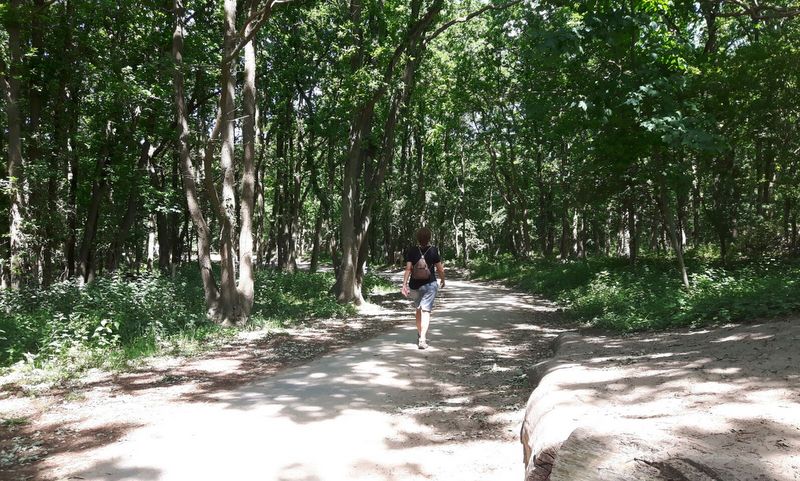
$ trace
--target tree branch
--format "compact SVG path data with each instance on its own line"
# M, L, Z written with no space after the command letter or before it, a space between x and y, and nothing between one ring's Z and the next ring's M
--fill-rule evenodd
M467 22L489 10L502 10L510 7L514 5L522 3L523 0L511 0L511 1L498 5L489 4L477 10L472 12L465 16L453 19L443 24L424 40L427 43L431 41L454 25Z
M742 17L747 16L754 20L765 20L783 18L792 18L800 15L800 5L789 7L781 7L769 5L760 5L756 3L750 4L740 0L722 0L720 5L728 4L736 7L737 11L727 12L719 12L716 16L729 18Z
M242 27L237 34L237 37L241 39L229 56L224 59L224 63L230 63L249 42L253 39L260 29L266 22L272 13L274 8L280 5L290 3L296 0L268 0L263 8L254 13L245 21ZM248 32L248 27L251 30Z
M438 14L442 6L443 1L435 1L423 17L416 22L409 31L403 42L396 48L394 52L384 76L384 82L388 83L391 79L392 73L397 63L399 62L402 55L406 50L420 35L424 34L424 32L433 21L434 17Z

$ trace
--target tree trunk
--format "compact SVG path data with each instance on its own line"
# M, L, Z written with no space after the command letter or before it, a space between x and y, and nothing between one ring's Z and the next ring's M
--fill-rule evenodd
M638 238L637 215L632 198L628 198L627 212L628 230L628 241L629 245L628 250L629 257L631 264L635 264L637 260L639 247Z
M693 246L698 247L701 242L700 217L702 206L702 198L700 188L700 182L697 164L697 159L693 157L692 164L692 176L691 199L692 221L691 237Z
M276 181L276 185L274 187L273 196L272 211L268 236L264 251L264 261L265 265L271 265L274 253L277 249L277 233L279 218L281 214L281 187L280 183ZM276 172L276 179L280 179L280 178Z
M266 138L262 138L259 153L258 160L255 171L255 188L254 215L254 243L253 250L255 258L253 263L257 266L264 266L264 248L265 244L264 233L264 226L266 215L266 207L264 191L265 190L264 181L265 174L264 170L264 162L266 147L269 143L269 133Z
M19 14L22 0L10 0L6 17L13 17L12 21L7 21L5 26L8 35L9 57L10 65L6 66L4 61L0 60L3 74L3 88L8 126L8 156L7 171L9 182L7 189L10 195L9 227L10 273L10 286L17 289L23 284L24 274L23 255L27 248L22 230L24 217L26 210L26 200L24 190L24 166L22 154L22 117L20 111L20 79L22 62L22 43L19 24L17 19L22 18Z
M188 231L186 211L184 207L183 215L176 209L172 209L169 215L170 239L171 257L170 261L171 273L174 276L182 261L183 241L185 235L188 240L187 231ZM179 166L179 159L177 155L173 155L171 179L171 187L173 192L177 192L179 188L179 176L178 172ZM182 223L184 227L181 229Z
M372 175L367 175L366 204L362 206L359 190L360 179L374 119L375 106L386 94L395 69L403 57L412 47L420 45L426 32L443 5L442 0L434 0L423 16L417 18L422 3L416 0L411 3L412 17L408 31L384 70L383 81L355 110L351 118L348 152L344 167L342 202L341 234L343 254L334 290L340 302L353 302L358 305L363 302L359 272L367 255L362 248L362 243L366 241L371 217L371 207L370 203L380 188L385 165L383 156ZM350 14L356 29L360 29L362 10L361 2L352 2ZM354 73L364 66L364 51L359 48L359 54L352 56L351 67ZM363 39L360 31L355 34L363 44ZM410 87L407 81L408 77L404 75L404 84ZM414 66L411 77L413 81ZM412 55L411 64L415 61ZM392 143L394 139L392 131Z
M247 43L244 49L244 79L243 98L244 116L242 130L243 152L243 168L241 184L240 228L239 245L239 281L237 287L241 312L242 316L246 318L250 316L254 300L253 245L253 234L252 230L255 199L255 152L257 100L256 93L256 60L255 43L254 39ZM252 2L251 7L251 15L257 12L258 2ZM252 32L250 25L244 34L248 35Z
M316 272L318 268L321 245L321 236L323 224L323 216L319 211L316 216L311 257L309 272Z
M323 239L321 237L321 230L326 221L329 221L331 209L331 200L328 189L323 189L320 184L319 177L316 167L312 164L313 158L310 154L307 158L311 186L320 204L320 209L315 225L315 239L314 250L321 251ZM335 166L335 144L333 136L329 136L327 140L327 157L326 162L328 182L330 186L334 186ZM316 270L318 261L319 252L317 252L317 260L314 256L312 251L312 271ZM338 267L335 261L333 266Z
M350 126L348 149L343 167L340 233L342 255L333 290L339 303L354 302L357 306L363 302L362 294L356 283L356 267L358 253L356 243L356 210L358 202L358 187L363 151L363 146L366 142L371 125L374 104L368 102L358 106L352 115ZM355 74L364 64L363 34L361 27L363 8L360 1L350 3L350 15L355 35L359 42L358 51L351 59L351 71Z
M69 147L67 154L69 165L69 171L67 176L69 181L67 207L67 240L65 250L65 256L67 264L67 275L69 279L75 278L76 274L77 228L77 196L78 186L79 164L77 149L77 138L79 119L79 114L77 110L78 100L74 92L71 96L73 103L73 109L70 113L69 140Z
M219 293L214 279L210 254L211 232L203 215L194 178L194 170L190 156L189 143L188 112L186 106L184 94L184 83L182 54L183 50L183 23L184 12L181 0L174 0L174 10L176 21L176 27L173 35L172 54L174 64L173 75L173 85L177 116L178 136L178 146L183 185L187 202L187 206L197 233L197 251L204 291L204 295L209 316L217 319Z
M156 212L156 223L158 258L158 266L160 271L165 274L170 272L171 260L171 227L169 224L169 216L163 212Z
M670 203L665 179L662 176L658 191L659 206L667 233L678 262L680 272L683 284L685 288L689 289L690 285L687 272L684 261L682 245L677 236L675 223Z
M303 154L296 149L300 144L300 140L294 138L294 133L291 134L289 144L289 149L287 157L288 163L286 174L286 192L287 198L284 210L282 244L284 248L284 258L280 268L285 272L294 273L297 269L297 237L301 228L299 223L303 201L301 169L302 163L300 159ZM302 134L299 125L297 129L298 136Z
M359 173L362 160L362 143L366 141L372 114L371 107L358 112L358 119L353 122L350 135L349 149L344 168L340 231L342 256L335 289L337 300L343 303L352 302L357 305L363 304L363 299L356 275L359 247L357 243L356 218Z
M42 165L41 158L44 152L42 139L45 138L40 131L43 110L47 104L47 93L49 89L39 88L45 84L45 80L42 76L42 62L46 54L42 18L46 8L44 0L33 0L33 13L31 17L30 44L32 48L27 69L30 73L28 87L28 108L29 112L28 133L28 145L26 161L29 165ZM50 285L51 270L50 241L52 234L51 224L56 219L46 218L34 242L39 246L29 246L31 250L39 251L38 264L33 264L42 275L42 285ZM45 211L53 204L47 203L51 198L55 200L55 182L54 175L58 170L51 154L48 160L47 184L31 186L31 198L28 202L30 206L37 206L36 210ZM34 273L32 280L37 281L40 277ZM28 214L33 217L34 211Z
M111 155L106 144L96 162L96 176L93 184L91 196L84 229L84 235L80 247L78 258L78 272L79 282L84 283L90 283L93 277L95 238L98 230L100 207L105 196L108 187L107 174L111 161ZM110 144L111 138L107 138L103 141ZM107 132L108 137L111 132Z
M116 271L122 256L122 249L129 235L130 230L136 219L138 206L140 201L139 196L140 192L139 183L139 179L137 178L132 186L128 197L126 210L115 238L112 242L106 261L107 270L112 273ZM140 141L140 147L139 160L137 164L137 177L143 177L147 176L147 165L149 164L151 153L151 143L145 138Z
M236 29L236 16L237 0L224 0L224 21L225 27L223 45L223 60L221 68L221 87L222 91L220 124L221 146L220 164L222 175L222 204L220 238L220 266L221 270L220 293L220 306L223 325L232 325L238 323L241 317L234 264L233 239L235 230L236 210L234 152L235 82L234 63L229 59L233 54L237 40Z
M568 259L570 254L570 224L568 214L568 210L566 207L562 209L561 222L560 256L560 259L563 261Z

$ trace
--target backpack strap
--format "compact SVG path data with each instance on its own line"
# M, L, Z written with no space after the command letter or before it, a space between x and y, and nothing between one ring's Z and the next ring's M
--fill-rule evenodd
M428 246L428 249L423 253L420 246L418 246L418 249L420 253L422 258L426 257L425 256L430 250L433 246ZM427 259L426 262L427 264Z

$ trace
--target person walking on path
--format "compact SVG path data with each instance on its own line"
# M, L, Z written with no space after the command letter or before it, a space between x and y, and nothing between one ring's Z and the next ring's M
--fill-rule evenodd
M418 333L418 349L427 349L426 333L429 327L431 313L439 287L445 288L445 274L443 264L437 247L430 245L431 235L431 230L425 226L416 231L417 245L407 249L405 259L405 269L402 288L402 294L413 299L416 310L416 325ZM440 279L440 284L437 284L437 271Z

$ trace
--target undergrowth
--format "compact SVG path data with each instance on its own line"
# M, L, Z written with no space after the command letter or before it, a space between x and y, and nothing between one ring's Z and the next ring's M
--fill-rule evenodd
M691 287L684 289L674 260L661 257L641 258L634 267L624 258L591 258L585 261L561 261L540 259L528 262L515 261L508 258L475 261L471 267L474 279L502 280L526 291L539 294L560 303L570 316L588 325L620 331L657 330L738 321L746 322L788 315L800 311L800 262L795 259L767 259L735 262L726 266L703 257L687 256L687 265Z
M134 277L118 276L98 279L89 285L80 286L73 282L62 282L45 289L8 290L0 292L0 366L8 366L19 361L34 367L51 367L49 375L63 379L91 367L122 368L130 361L158 354L191 355L224 343L236 334L237 330L221 327L207 319L201 280L195 266L186 266L173 277L150 273ZM265 270L256 273L255 300L250 322L245 329L289 327L316 318L340 318L354 314L354 307L337 303L329 291L335 280L332 273L295 272L291 274ZM368 275L364 283L364 292L379 291L391 284L377 276Z

